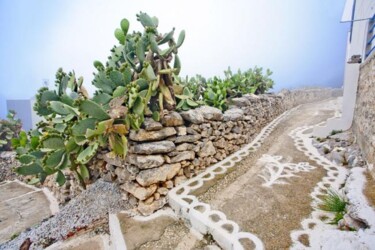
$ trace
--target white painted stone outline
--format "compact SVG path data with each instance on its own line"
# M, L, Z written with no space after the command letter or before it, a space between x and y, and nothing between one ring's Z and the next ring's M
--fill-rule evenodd
M263 167L262 173L257 176L261 177L265 181L262 186L270 188L274 184L290 184L285 180L281 180L284 179L294 177L300 177L295 174L301 172L308 172L316 167L310 165L308 162L290 163L289 162L283 163L281 161L283 157L281 156L264 154L258 161L258 163L262 164L264 168Z
M240 241L242 239L247 239L253 242L255 249L264 249L264 244L256 235L246 232L241 232L238 224L233 221L227 219L225 214L219 211L211 209L210 205L199 201L196 196L190 194L203 186L204 182L214 180L216 175L220 175L226 173L229 169L234 167L236 162L241 161L244 157L257 150L281 120L291 112L298 107L296 107L283 113L263 128L253 141L246 145L241 149L219 162L208 168L202 173L192 178L169 191L168 196L169 200L169 204L179 217L183 218L190 224L192 228L203 234L210 233L218 244L224 249L244 249Z
M313 211L309 218L304 219L301 223L303 230L291 231L291 237L293 244L292 249L316 249L311 239L315 237L314 232L319 231L336 229L336 225L331 225L322 220L323 216L331 220L333 219L333 214L318 209L318 205L323 201L318 196L324 196L329 189L339 190L341 185L345 182L348 173L347 169L334 163L323 157L313 145L312 140L312 133L307 131L312 131L313 126L303 126L293 130L289 135L293 138L296 148L307 156L310 160L314 161L321 166L327 171L327 175L323 177L321 182L319 182L310 195L312 196L313 200L311 204ZM301 243L298 238L303 235L308 235L310 240L310 248Z

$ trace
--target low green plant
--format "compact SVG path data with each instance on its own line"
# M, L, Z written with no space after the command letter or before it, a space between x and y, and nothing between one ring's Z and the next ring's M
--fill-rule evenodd
M334 219L329 223L332 224L338 224L338 223L343 217L346 212L346 208L347 202L343 196L336 191L329 189L327 194L323 197L322 202L319 206L320 209L324 211L336 213Z
M16 112L12 110L10 110L7 115L7 119L1 120L0 121L0 151L7 151L11 150L11 139L15 137L18 137L22 127L22 124L20 119L15 119Z
M262 94L266 93L269 89L273 88L274 82L270 77L272 74L272 70L271 72L268 68L264 74L263 72L263 68L255 66L253 69L249 69L243 72L239 69L236 74L232 72L230 66L224 73L229 86L228 90L228 94L232 97L236 97L241 96L244 94Z
M330 133L331 136L344 132L341 130L332 130Z
M206 90L204 93L204 101L207 105L215 107L223 111L224 111L228 108L227 103L227 96L228 82L215 77L214 78L214 79L208 81Z

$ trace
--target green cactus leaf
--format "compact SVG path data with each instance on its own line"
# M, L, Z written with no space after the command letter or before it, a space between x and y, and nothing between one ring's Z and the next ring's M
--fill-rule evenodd
M186 31L182 30L179 35L176 46L178 48L183 44L185 37L185 32Z
M108 80L106 75L105 72L98 72L95 76L94 80L93 81L93 85L100 89L104 92L108 94L112 94L113 88L115 87L112 82L112 81Z
M18 161L22 164L29 164L35 161L36 159L36 157L32 155L26 154L22 155L18 158Z
M60 96L66 93L66 89L67 89L70 78L68 75L65 75L62 79L58 86L58 95Z
M57 168L60 164L62 162L63 156L65 153L65 149L59 149L45 156L44 162L44 166L52 169Z
M45 116L50 114L53 112L47 107L49 101L55 101L59 100L59 98L56 93L45 88L42 88L39 92L36 97L36 101L33 108L37 113L37 114L41 116Z
M97 119L93 118L88 118L81 120L72 127L72 134L75 136L82 136L86 134L87 129L94 129L97 121Z
M73 152L74 151L78 148L80 147L76 144L76 143L73 137L71 139L70 137L65 146L65 148L66 152L69 153Z
M67 128L67 124L65 123L57 123L55 126L55 128L58 132L63 133L64 133L65 129Z
M152 20L155 26L158 27L159 23L159 22L158 18L154 16L153 18L152 16Z
M195 107L199 106L199 104L192 100L191 99L187 99L186 101L187 105L189 105L191 107Z
M81 112L87 115L97 119L101 121L102 120L110 119L110 117L107 113L103 108L102 106L91 100L86 100L82 101L79 108Z
M75 115L79 115L79 111L77 109L70 106L59 101L51 101L48 107L52 110L58 114L63 115L67 115L71 114Z
M148 39L150 43L150 47L152 51L153 52L159 54L160 52L160 50L157 43L155 39L155 35L151 33L148 34Z
M97 150L99 145L98 143L93 143L95 144L90 145L86 148L78 155L76 161L78 162L76 163L84 164L88 163L95 154Z
M84 145L89 142L85 136L75 136L74 139L75 143L80 146Z
M114 33L115 36L118 40L120 44L124 45L125 43L125 35L122 29L117 28Z
M157 78L151 65L149 63L148 66L142 69L141 74L140 72L140 77L147 80L148 81L153 81L157 79Z
M137 21L138 19L145 28L147 27L151 27L155 28L156 26L156 25L153 20L148 14L141 12L139 12L141 13L137 15Z
M152 114L152 116L153 120L159 122L160 120L160 113L158 111L154 111Z
M158 42L158 45L161 45L168 42L172 39L174 34L175 28L173 28L171 32L170 30L170 32L165 34L162 39Z
M143 63L145 59L145 52L143 42L142 40L139 40L136 45L136 54L141 65L142 63L143 65Z
M124 158L126 157L128 149L128 143L127 139L123 134L122 136L115 134L111 134L109 137L109 143L112 150L115 154Z
M56 181L59 185L59 186L63 186L65 184L66 180L65 175L60 171L57 172Z
M179 58L177 54L176 53L174 61L174 65L173 67L175 70L175 74L178 75L179 75L179 74L181 70L181 63Z
M15 169L15 172L21 175L35 175L43 172L43 170L39 163L33 163L32 164L26 165L22 165L22 166Z
M52 119L52 122L55 123L65 123L73 119L76 116L73 114L69 114L69 115L58 117Z
M126 68L123 73L124 79L124 84L126 85L130 83L132 79L132 73L130 69L131 68Z
M121 20L120 25L120 26L122 30L125 35L126 36L128 32L129 26L129 22L128 20L124 18L124 19Z
M148 89L149 85L148 81L144 79L141 78L136 81L136 82L139 87L140 92L141 91L147 89Z
M112 98L111 95L110 95L106 93L100 93L96 95L91 99L95 102L99 104L104 105L108 104Z
M34 136L30 138L30 142L31 148L35 150L39 145L39 136Z
M54 150L61 149L65 148L64 142L62 138L60 136L56 135L51 135L53 136L49 136L42 140L42 147L45 149L50 150L48 151Z
M61 162L58 167L59 170L62 170L68 167L69 166L71 166L71 162L70 162L68 154L65 153L62 158Z
M100 61L96 60L93 62L94 67L99 71L104 69L104 66Z
M181 100L184 100L189 99L189 96L185 95L176 95L174 96Z
M135 101L133 106L132 109L135 114L141 115L145 112L144 111L145 106L141 97L139 96L138 96Z
M181 109L184 105L186 101L187 100L181 99L181 101L177 104L176 108L177 110L181 110Z
M163 50L159 53L161 57L165 57L169 56L170 52L171 54L174 49L174 46L173 46L171 47L170 47L166 49Z
M123 96L126 92L126 88L124 86L120 86L116 88L113 93L113 98L115 98Z
M85 180L87 180L91 177L90 176L89 172L86 166L82 164L81 164L79 168L80 169L80 173L81 177Z
M113 82L118 86L123 86L124 84L123 74L120 72L116 70L115 70L110 73L110 78L112 81Z

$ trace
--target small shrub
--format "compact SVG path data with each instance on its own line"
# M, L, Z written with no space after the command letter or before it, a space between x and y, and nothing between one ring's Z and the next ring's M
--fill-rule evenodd
M22 124L20 120L21 119L15 119L16 112L12 110L10 110L7 116L7 120L0 120L0 151L7 151L11 150L11 139L18 136L21 130Z
M320 209L324 211L333 212L341 212L345 211L345 208L347 203L344 197L337 192L333 190L330 189L323 199L323 203L320 205Z
M330 134L332 136L343 132L343 130L332 130Z
M324 211L336 213L334 219L328 224L333 224L337 225L340 220L342 219L346 212L346 208L347 202L344 197L337 192L333 190L328 190L328 193L323 197L323 201L322 204L320 204L319 208Z

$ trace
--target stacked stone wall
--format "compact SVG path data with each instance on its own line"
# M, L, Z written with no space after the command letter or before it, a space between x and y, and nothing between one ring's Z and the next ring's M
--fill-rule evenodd
M108 152L101 152L92 162L93 167L91 167L92 182L99 178L109 181L118 183L123 191L123 198L137 206L140 213L147 215L167 204L166 195L170 189L201 172L206 168L223 159L254 139L262 128L285 111L300 104L312 102L337 96L339 92L335 89L306 89L293 91L283 91L278 94L250 95L232 99L228 110L223 113L218 109L212 107L204 106L191 110L178 113L173 111L165 114L159 123L147 117L140 131L129 131L129 151L126 159L115 158ZM60 202L67 201L82 191L74 177L70 173L69 182L62 187L57 188L52 179L48 179L48 186L52 188Z
M353 122L353 131L356 137L358 143L364 155L367 162L373 166L375 165L375 52L373 55L366 59L366 60L360 68L360 74L359 76L355 110ZM375 170L373 167L371 171L375 178Z

